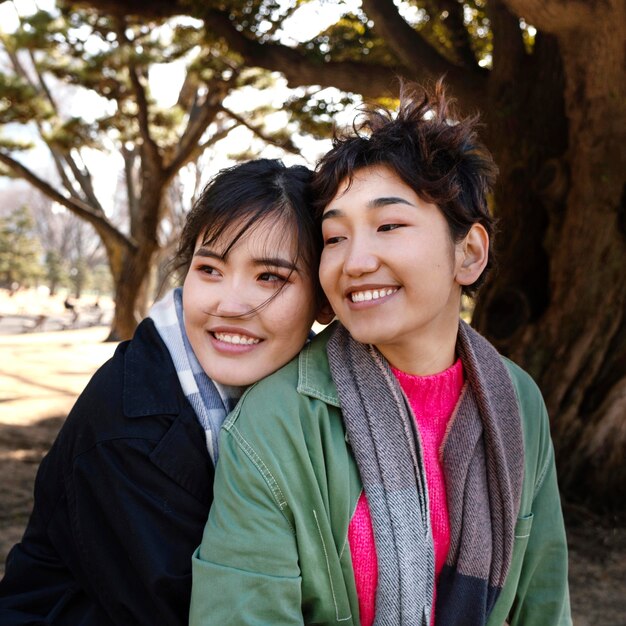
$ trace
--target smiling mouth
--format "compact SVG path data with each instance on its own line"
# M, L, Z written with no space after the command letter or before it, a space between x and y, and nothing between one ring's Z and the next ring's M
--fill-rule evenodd
M214 332L213 335L216 339L225 343L236 345L253 345L258 344L261 340L258 338L254 338L249 336L233 333L218 332Z
M383 288L381 289L369 290L352 292L350 295L351 302L362 302L374 300L377 300L384 297L389 296L398 291L398 288Z

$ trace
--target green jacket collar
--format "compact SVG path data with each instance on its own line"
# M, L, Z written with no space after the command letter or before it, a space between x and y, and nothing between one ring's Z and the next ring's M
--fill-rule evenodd
M334 383L331 376L326 350L327 344L337 324L336 321L325 329L306 345L300 353L298 361L298 393L319 399L336 407L340 407L339 397Z

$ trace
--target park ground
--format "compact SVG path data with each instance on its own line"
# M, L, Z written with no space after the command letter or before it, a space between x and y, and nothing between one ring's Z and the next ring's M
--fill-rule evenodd
M43 294L9 298L0 290L0 477L0 577L4 570L4 560L11 546L20 539L32 506L32 488L37 467L53 441L75 399L97 367L112 355L116 344L103 342L109 330L100 323L96 325L89 298L80 303L78 321L62 306L63 298L50 299ZM626 527L614 519L597 516L582 508L566 503L564 507L566 519L570 552L570 588L575 626L625 626L626 620ZM43 324L33 329L40 315L46 316ZM107 302L101 305L107 311Z

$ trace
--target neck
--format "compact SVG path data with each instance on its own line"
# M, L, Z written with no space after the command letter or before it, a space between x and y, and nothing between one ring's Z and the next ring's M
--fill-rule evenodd
M430 331L421 336L405 337L403 341L397 344L377 345L376 347L393 367L405 373L420 376L427 376L439 373L451 367L456 360L456 346L459 320L457 315L451 323L446 324L437 332Z

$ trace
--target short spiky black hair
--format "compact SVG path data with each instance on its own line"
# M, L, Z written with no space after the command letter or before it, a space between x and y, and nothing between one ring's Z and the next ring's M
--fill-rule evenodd
M478 137L476 131L478 116L455 119L451 100L446 97L443 81L439 79L431 93L426 89L414 83L401 83L399 108L395 115L389 110L379 107L367 108L348 130L335 134L332 148L318 163L313 182L316 213L319 218L345 180L351 181L356 171L369 166L384 165L392 170L425 201L437 205L445 217L455 243L463 238L474 223L482 223L490 237L489 261L480 278L473 285L463 287L464 294L473 295L483 282L492 264L491 243L495 224L487 205L487 198L493 187L497 174L497 168L490 153Z

